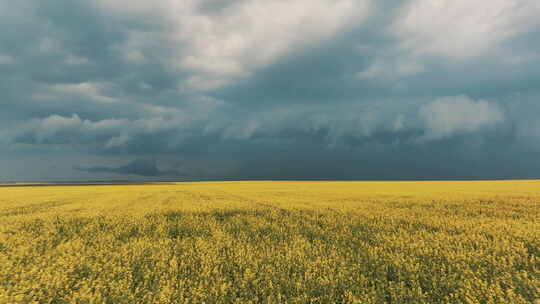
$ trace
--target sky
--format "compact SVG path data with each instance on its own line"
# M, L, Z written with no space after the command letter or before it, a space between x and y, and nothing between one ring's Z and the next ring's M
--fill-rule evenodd
M479 178L540 178L540 2L536 0L223 0L170 0L150 1L116 0L0 0L0 181L59 181L165 179L262 179L289 178L354 179Z

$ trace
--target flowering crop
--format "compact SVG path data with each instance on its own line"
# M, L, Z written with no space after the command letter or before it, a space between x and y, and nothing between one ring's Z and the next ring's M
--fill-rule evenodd
M273 182L170 183L142 185L20 187L0 187L0 303L347 303L540 303L540 181L358 182Z

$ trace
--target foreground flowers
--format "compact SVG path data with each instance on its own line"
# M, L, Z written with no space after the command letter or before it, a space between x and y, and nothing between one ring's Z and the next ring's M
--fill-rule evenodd
M540 294L540 181L500 182L276 182L195 183L131 186L35 187L0 188L0 303L285 303L387 303L535 303Z

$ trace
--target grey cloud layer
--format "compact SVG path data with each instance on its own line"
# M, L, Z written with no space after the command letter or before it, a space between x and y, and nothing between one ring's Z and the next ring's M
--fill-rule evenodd
M163 171L159 169L155 161L143 160L135 160L128 163L127 165L119 167L105 167L101 166L87 167L74 167L74 169L84 172L93 173L114 173L124 175L137 175L147 177L177 177L181 176L181 173L177 171Z
M399 1L304 0L282 1L163 1L151 4L129 1L19 1L15 4L0 0L0 131L1 159L16 161L22 157L70 156L72 168L87 168L69 173L70 178L96 179L102 173L160 176L164 172L197 177L248 177L397 178L420 177L528 177L540 175L535 155L540 149L539 99L540 95L540 24L536 17L540 12L540 7L534 0L494 1L490 2L461 0L444 3L423 0ZM164 159L162 171L139 160L152 158ZM107 166L95 163L98 156ZM17 172L13 178L26 178Z

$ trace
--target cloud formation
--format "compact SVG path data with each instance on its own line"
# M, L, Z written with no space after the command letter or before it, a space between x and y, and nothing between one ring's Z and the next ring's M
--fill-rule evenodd
M299 0L244 1L208 0L137 2L120 0L87 2L60 0L41 2L22 0L15 3L0 0L0 163L6 168L3 179L101 179L124 174L130 178L161 177L175 171L193 177L300 178L528 177L539 175L540 166L535 153L540 152L539 100L540 50L540 6L533 0L449 1L409 0L405 1ZM161 169L145 161L132 161L156 158Z
M161 24L167 29L158 33L136 29L129 31L125 42L118 47L125 55L126 60L135 64L145 62L159 41L168 46L165 59L172 68L189 71L190 75L180 85L180 90L211 90L222 86L239 77L247 77L257 70L272 63L291 52L297 52L327 40L349 26L361 23L369 13L370 1L336 0L294 0L285 2L280 0L234 1L205 1L197 0L180 2L174 1L163 1L159 3L140 3L133 5L132 1L114 0L112 1L98 1L100 8L117 13L124 18L147 19Z
M407 3L401 17L397 19L393 25L393 31L400 39L401 47L417 55L429 55L446 57L452 60L467 60L495 51L499 48L504 47L504 43L518 36L537 29L540 23L537 17L540 12L540 4L527 0L493 0L488 6L484 1L478 0L437 1L425 0L417 0Z
M98 166L92 167L74 167L75 170L77 170L89 173L112 173L124 175L133 175L145 177L180 177L180 172L173 170L167 171L163 171L157 168L155 161L145 160L135 160L128 163L127 165L118 167L102 167Z
M472 133L501 122L504 120L504 113L495 105L483 100L475 101L466 96L457 96L453 97L446 97L438 99L421 107L420 114L424 120L426 125L426 138L434 139L439 138L450 137L458 133Z

